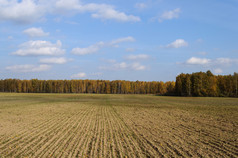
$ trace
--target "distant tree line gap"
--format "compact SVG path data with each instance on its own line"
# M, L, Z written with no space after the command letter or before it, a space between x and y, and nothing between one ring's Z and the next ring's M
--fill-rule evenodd
M238 73L234 73L234 75L213 75L210 70L206 72L199 72L190 74L186 74L182 73L176 77L176 82L172 81L165 82L159 81L152 81L148 82L142 81L133 81L117 80L113 81L103 80L43 80L33 79L29 80L9 79L4 79L0 80L0 92L32 93L86 93L109 94L152 94L172 96L186 96L209 97L238 97Z

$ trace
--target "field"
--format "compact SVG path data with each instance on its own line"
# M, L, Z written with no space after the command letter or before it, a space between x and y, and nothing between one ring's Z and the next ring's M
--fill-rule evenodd
M238 157L238 99L234 98L195 98L165 97L149 95L131 95L75 94L26 94L0 93L0 157L109 157L205 157Z

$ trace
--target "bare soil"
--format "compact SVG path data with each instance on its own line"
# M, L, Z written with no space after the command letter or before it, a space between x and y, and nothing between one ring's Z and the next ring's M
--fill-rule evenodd
M0 157L109 157L238 157L238 99L234 98L194 98L164 97L148 95L105 95L83 94L14 94L0 93Z

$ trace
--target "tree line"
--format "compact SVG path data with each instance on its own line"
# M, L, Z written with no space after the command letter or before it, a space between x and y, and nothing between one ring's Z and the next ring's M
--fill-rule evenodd
M206 96L213 97L237 97L238 95L238 73L234 73L233 75L213 75L210 70L206 72L198 72L190 74L181 74L176 77L176 84L175 89L176 95L181 96L195 96L208 97Z
M166 95L170 96L174 95L179 96L194 96L209 97L238 97L238 73L234 73L234 75L213 75L210 70L206 72L198 72L190 74L186 74L182 73L176 77L176 82L172 81L165 82L159 81L153 81L149 82L141 81L130 81L118 80L114 81L102 80L42 80L34 79L30 80L8 79L0 80L0 92L7 92L30 93L86 93L109 94L149 94Z
M174 95L175 83L174 81L165 82L159 81L161 82L154 81L150 82L138 81L132 82L134 81L115 80L117 81L99 80L41 80L35 79L29 80L9 79L0 80L0 92L7 92L30 93L80 93L115 94L147 94L170 95Z

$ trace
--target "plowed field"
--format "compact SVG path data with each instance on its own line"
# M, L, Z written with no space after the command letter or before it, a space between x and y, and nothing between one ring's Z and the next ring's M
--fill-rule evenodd
M194 98L164 97L148 95L107 95L85 94L14 94L0 93L0 157L109 157L211 157L238 157L238 99L232 98Z

